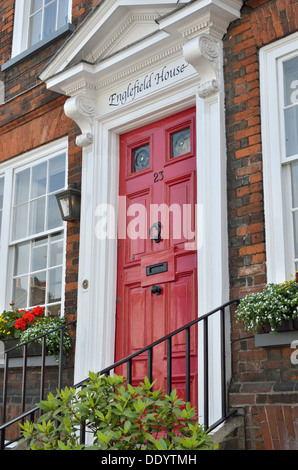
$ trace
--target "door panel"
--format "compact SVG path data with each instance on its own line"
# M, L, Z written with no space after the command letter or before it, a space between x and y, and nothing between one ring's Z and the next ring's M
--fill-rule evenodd
M195 231L196 174L195 109L191 109L128 133L120 137L120 180L119 195L126 198L125 215L121 209L121 218L125 218L126 235L118 240L118 267L116 329L116 361L123 358L189 322L197 317L197 251L187 249L187 243L191 242ZM173 338L172 348L173 358L172 365L173 385L184 398L185 374L185 332ZM153 376L158 378L156 386L166 388L166 344L161 344L153 351ZM191 335L192 399L195 404L197 392L196 378L197 362L197 338L194 328ZM133 384L137 384L147 373L147 355L144 354L133 361ZM161 286L161 295L156 295L151 292L152 285ZM125 375L125 366L115 371Z

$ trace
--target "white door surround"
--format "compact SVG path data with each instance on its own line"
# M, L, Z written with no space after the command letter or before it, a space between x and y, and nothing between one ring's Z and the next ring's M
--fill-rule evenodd
M118 216L119 135L195 105L197 112L197 204L203 220L198 229L198 316L228 301L229 297L226 182L226 160L222 50L222 39L230 22L238 18L242 0L213 0L184 2L178 9L175 1L164 1L162 5L163 16L155 18L156 7L148 1L107 1L89 19L89 44L85 38L87 30L80 29L40 75L49 88L70 97L65 104L65 113L79 125L82 133L76 141L83 148L80 253L78 301L78 315L75 366L75 383L87 377L89 370L98 371L114 362L117 261L117 237L101 239L96 236L97 224L102 214L98 211L102 204L109 204ZM219 403L217 385L219 376L217 327L211 330L211 362L210 387L211 419L221 412L212 403ZM99 32L105 32L114 19L115 23L105 41ZM125 38L125 48L121 47L121 37ZM87 44L94 49L87 54ZM94 63L90 64L91 57L97 57ZM81 61L85 54L88 60Z

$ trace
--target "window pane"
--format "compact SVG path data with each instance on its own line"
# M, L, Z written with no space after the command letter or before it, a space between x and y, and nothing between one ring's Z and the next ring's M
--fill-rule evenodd
M30 244L28 241L27 243L23 243L16 246L15 253L15 262L14 275L18 276L29 272L29 262Z
M17 205L28 201L29 197L30 172L30 169L28 169L23 171L16 174L15 183L15 205Z
M42 8L43 4L43 0L31 0L31 13L33 13Z
M133 150L133 171L135 172L148 168L150 164L150 151L149 144L148 144Z
M45 303L46 285L46 271L43 271L30 276L30 306L32 306L41 305Z
M50 240L50 259L49 266L52 267L59 265L63 263L63 235L61 231L59 234L51 237Z
M58 268L56 269L50 270L49 274L49 278L48 301L49 303L56 302L61 300L62 280L62 268Z
M3 200L4 192L4 177L0 178L0 234L1 236L2 219Z
M57 305L49 306L47 309L47 314L50 316L55 317L59 317L61 314L61 304L59 304Z
M64 154L62 155L57 157L50 160L49 165L49 192L53 192L63 188L65 187L65 156Z
M292 194L292 208L297 208L298 206L298 162L295 162L291 164L291 176Z
M190 128L187 128L172 134L171 139L171 158L175 158L175 157L183 155L190 152Z
M46 162L32 168L32 172L31 193L31 198L35 198L44 195L46 192L47 170L47 164Z
M29 33L28 46L31 46L39 42L42 38L41 34L42 14L42 10L38 11L40 12L34 14L30 19L29 24Z
M44 269L46 269L47 265L47 258L48 238L46 237L32 241L32 253L31 270L32 272Z
M298 154L298 105L293 107L285 110L285 123L286 145L286 157L292 156Z
M43 38L44 38L48 36L56 30L56 23L57 5L57 1L55 0L55 1L51 3L47 6L44 9L44 17L43 34Z
M1 178L0 179L0 211L3 207L3 203L4 189L4 177L3 177Z
M60 0L59 3L58 9L58 13L57 28L59 28L68 23L68 0Z
M28 292L28 278L29 277L25 276L24 277L18 278L14 280L13 287L13 302L15 303L15 307L18 308L24 308L27 306Z
M298 56L283 63L284 77L284 103L286 107L292 104L298 103Z
M45 198L42 198L37 200L30 203L30 216L29 231L29 235L31 235L45 231L44 230L45 206Z
M52 229L57 227L61 227L63 224L60 211L58 205L55 195L52 195L48 197L48 218L47 229Z
M293 214L293 218L294 234L294 242L295 254L295 258L298 258L298 212L294 212Z
M25 205L18 206L14 208L13 213L13 220L12 239L15 240L23 238L27 236L27 232L28 212L28 204L23 204Z

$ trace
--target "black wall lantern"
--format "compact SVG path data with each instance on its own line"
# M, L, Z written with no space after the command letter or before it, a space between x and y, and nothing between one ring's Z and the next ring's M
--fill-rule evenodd
M80 206L81 194L80 190L76 189L76 184L70 184L68 189L56 194L56 197L61 214L63 220L72 222L80 220Z

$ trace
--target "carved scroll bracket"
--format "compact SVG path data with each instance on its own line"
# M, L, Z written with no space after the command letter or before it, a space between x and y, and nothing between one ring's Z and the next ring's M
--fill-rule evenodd
M205 98L219 91L222 83L222 72L221 49L220 41L209 35L200 35L186 42L183 48L184 57L197 71L201 80L201 83L199 87L199 95L201 98Z
M65 102L64 106L65 114L77 123L83 133L75 139L78 146L84 147L93 143L93 126L95 115L95 103L89 96L85 95L77 95L70 98Z

